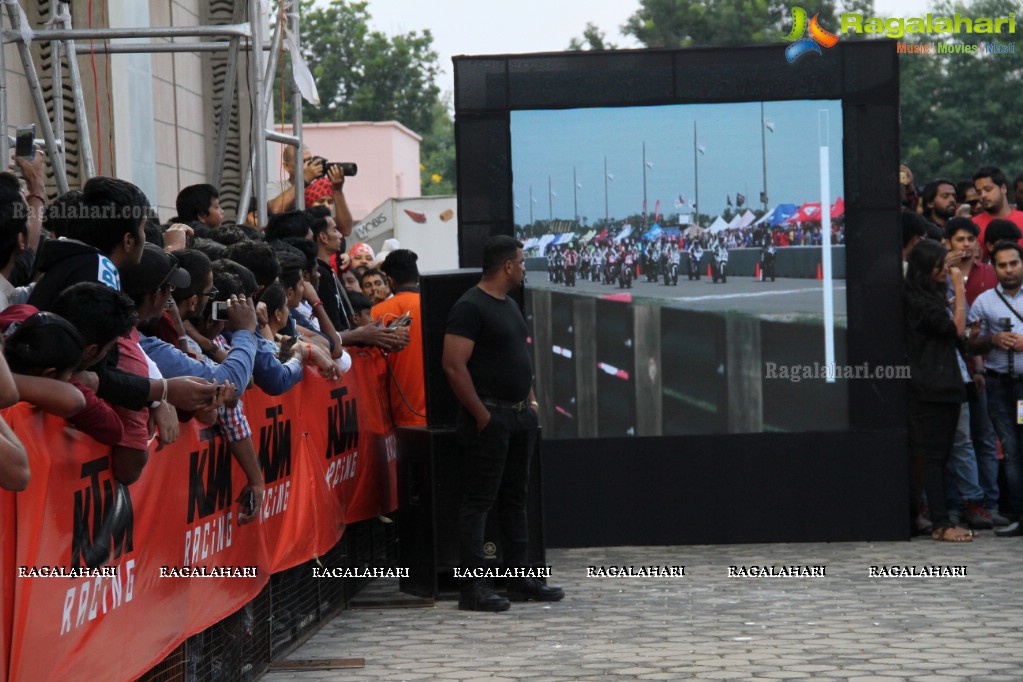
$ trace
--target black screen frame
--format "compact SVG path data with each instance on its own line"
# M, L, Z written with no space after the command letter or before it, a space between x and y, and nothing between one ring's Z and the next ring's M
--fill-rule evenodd
M842 108L845 223L848 364L905 365L905 345L902 331L899 196L899 69L895 40L841 42L833 48L790 64L784 58L784 44L751 47L580 52L455 57L455 127L458 179L459 253L460 267L480 267L483 242L493 234L513 234L511 111L524 110L795 100L840 100ZM735 499L784 510L780 497L814 484L826 500L828 489L848 493L861 504L885 497L851 524L843 512L844 529L827 525L807 534L779 532L771 527L753 539L836 539L905 537L908 526L901 523L908 499L908 457L905 444L906 381L865 379L849 382L849 431L745 434L695 439L686 436L605 440L545 441L545 486L552 490L577 475L582 454L638 448L656 459L660 453L691 450L694 443L710 443L719 461L745 460L750 451L777 452L779 458L761 465L756 458L745 464L777 478L779 470L796 477L768 494ZM835 464L815 469L814 478L830 471L825 481L807 479L790 467L816 455ZM547 537L552 544L577 544L578 537L567 529L572 520L554 527ZM709 481L719 480L722 473L709 462L692 462ZM632 484L641 488L654 483L641 476ZM682 532L667 539L682 542L689 536ZM558 470L558 454L563 455L564 471ZM634 542L637 537L625 531L623 539ZM634 526L626 519L623 531Z

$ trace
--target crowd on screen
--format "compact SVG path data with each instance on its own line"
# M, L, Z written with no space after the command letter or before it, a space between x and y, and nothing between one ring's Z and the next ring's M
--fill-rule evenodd
M305 153L296 170L294 149L286 147L282 165L288 177L268 200L269 220L262 226L250 210L243 224L225 224L217 187L203 183L179 189L174 217L162 222L144 192L130 182L112 177L93 177L81 188L49 199L44 182L45 155L15 159L15 169L0 176L0 408L24 401L59 417L109 450L115 484L127 487L144 475L149 449L176 441L183 422L194 420L221 433L247 480L238 503L241 523L257 519L263 495L263 478L243 407L246 391L257 389L276 396L291 390L309 371L335 382L359 360L345 350L353 347L376 348L389 364L389 398L395 425L426 424L418 284L417 255L390 239L377 255L366 243L346 244L353 222L344 196L344 170ZM17 434L0 418L0 487L17 491L31 485L31 465ZM296 172L304 174L304 210L296 210Z
M964 181L936 178L918 188L909 169L903 166L900 173L903 201L904 314L910 374L908 419L913 490L910 518L914 531L928 533L938 541L969 542L978 530L993 528L996 535L1009 537L1023 534L1019 521L1023 508L1023 459L1019 400L1023 397L1023 357L1015 358L1023 348L1023 240L1023 175L1016 176L1010 185L1002 169L984 166Z

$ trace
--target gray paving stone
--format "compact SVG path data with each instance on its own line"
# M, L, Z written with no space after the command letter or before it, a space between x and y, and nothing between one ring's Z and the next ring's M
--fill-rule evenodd
M363 656L366 669L301 673L276 672L263 676L267 682L350 679L555 680L685 679L760 680L810 678L817 680L1023 680L1023 594L1017 588L1023 578L1018 544L981 536L967 547L949 548L933 542L610 548L549 550L548 561L569 597L556 604L516 604L505 614L480 614L458 611L456 601L441 600L432 608L347 610L340 614L290 656L294 659ZM682 581L630 579L600 580L585 578L585 565L686 563L688 576ZM779 564L826 563L827 578L779 580L726 578L727 565ZM869 564L918 565L964 563L969 564L968 578L921 580L867 578ZM381 580L370 585L367 594L396 594L396 584ZM935 594L955 596L940 602Z

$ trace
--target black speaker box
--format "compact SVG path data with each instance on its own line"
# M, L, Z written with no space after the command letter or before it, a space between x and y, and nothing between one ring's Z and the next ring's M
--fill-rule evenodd
M459 565L459 548L457 524L461 495L462 461L454 430L428 427L406 427L396 429L399 475L399 567L409 568L409 577L400 579L400 590L417 596L436 599L442 594L458 590L453 569ZM528 564L535 567L546 566L543 525L541 457L539 439L531 462L527 506L529 521ZM501 537L495 511L489 515L485 538L485 551L489 565L502 566Z

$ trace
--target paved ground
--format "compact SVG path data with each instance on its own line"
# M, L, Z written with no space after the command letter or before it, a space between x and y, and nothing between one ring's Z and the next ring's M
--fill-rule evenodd
M548 551L553 583L566 587L567 599L556 604L515 604L504 614L481 614L458 611L454 601L440 601L430 608L348 609L289 657L293 659L364 657L365 669L270 673L264 681L376 679L397 680L484 679L488 680L719 679L734 680L803 679L824 680L1017 681L1023 679L1023 576L1020 539L997 539L988 531L972 543L959 545L917 539L910 543L868 543L618 548ZM586 578L587 565L685 565L685 578ZM825 578L727 577L729 565L795 565L826 565ZM870 578L870 565L966 566L966 577ZM397 596L394 582L379 580L359 598Z
M661 283L648 283L643 276L634 282L632 289L622 289L615 286L581 281L572 288L546 281L547 274L530 272L527 276L527 286L536 289L548 289L556 292L595 296L630 294L634 299L693 310L714 311L738 311L763 315L783 315L788 314L821 315L823 308L822 281L810 279L780 278L773 282L762 282L750 277L729 277L726 283L714 283L706 277L691 282L682 276L677 286L666 286ZM835 280L833 284L833 303L835 316L843 322L846 314L846 280Z

